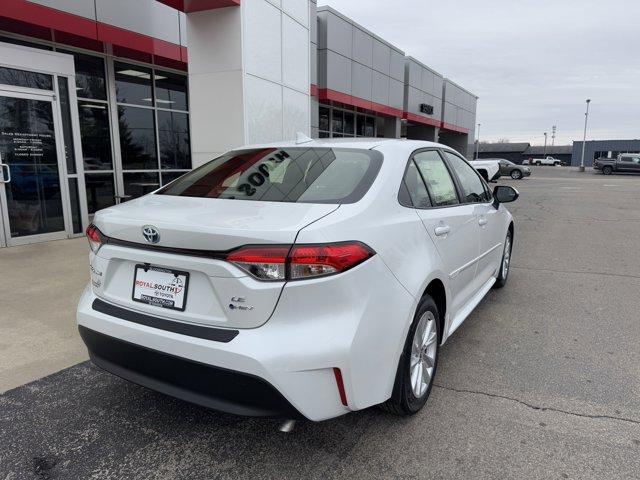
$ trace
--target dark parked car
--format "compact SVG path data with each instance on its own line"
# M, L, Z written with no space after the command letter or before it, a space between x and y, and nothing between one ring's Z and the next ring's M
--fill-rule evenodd
M593 167L596 170L600 170L603 174L608 175L614 172L633 172L640 173L640 154L621 154L616 158L599 158L594 160Z
M481 159L484 160L495 160L499 162L499 172L500 176L509 176L513 179L520 179L531 175L531 169L526 166L516 164L508 160L500 158L496 158L492 159Z

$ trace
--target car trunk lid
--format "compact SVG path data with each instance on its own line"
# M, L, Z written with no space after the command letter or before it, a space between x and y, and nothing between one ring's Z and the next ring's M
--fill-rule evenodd
M238 328L255 328L268 320L275 307L285 282L259 282L243 270L216 255L195 255L184 249L203 252L222 253L244 245L257 244L292 244L302 228L336 210L340 205L273 202L261 202L161 195L149 195L97 214L93 222L101 232L110 239L92 259L92 282L95 295L115 304L150 314L191 323ZM163 307L134 300L134 281L140 265L189 273L183 311ZM153 226L159 234L158 243L152 244L145 240L143 230L144 226Z

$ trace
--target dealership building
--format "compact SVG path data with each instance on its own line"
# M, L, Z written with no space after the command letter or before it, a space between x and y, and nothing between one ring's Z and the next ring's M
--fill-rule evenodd
M330 7L320 7L312 0L0 0L0 247L82 235L94 211L146 194L229 149L240 145L293 139L298 131L313 137L401 137L439 141L470 155L473 142L477 96Z

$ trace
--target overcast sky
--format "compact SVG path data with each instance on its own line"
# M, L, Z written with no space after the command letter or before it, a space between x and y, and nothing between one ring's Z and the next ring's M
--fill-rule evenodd
M630 0L319 0L320 5L327 4L479 96L477 122L481 123L481 141L495 141L501 138L543 144L545 130L551 135L552 125L557 125L556 145L582 139L584 123L585 99L591 98L587 139L640 139L640 0Z

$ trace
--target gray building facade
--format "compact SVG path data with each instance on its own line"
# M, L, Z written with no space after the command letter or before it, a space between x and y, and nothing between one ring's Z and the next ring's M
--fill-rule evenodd
M640 153L640 139L634 139L632 140L589 140L584 145L584 165L588 167L593 165L593 160L601 157L614 158L621 153ZM572 150L571 163L572 166L578 166L581 164L583 141L574 141Z
M465 89L431 68L329 6L317 7L317 85L312 85L311 91L319 103L317 119L312 116L311 127L312 135L322 137L371 136L419 139L444 143L471 157L474 138L477 96Z

